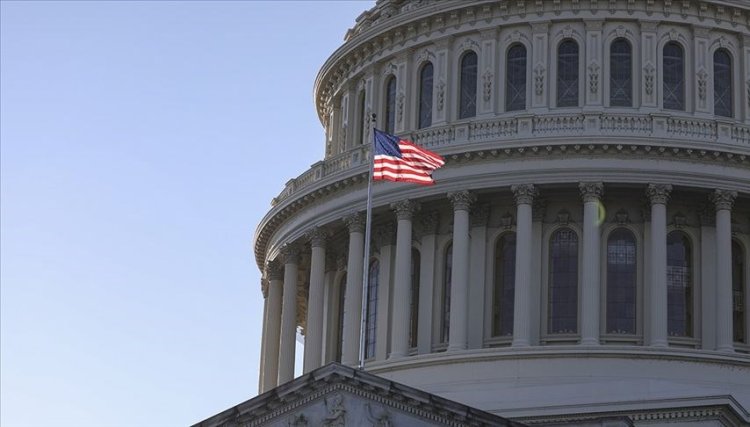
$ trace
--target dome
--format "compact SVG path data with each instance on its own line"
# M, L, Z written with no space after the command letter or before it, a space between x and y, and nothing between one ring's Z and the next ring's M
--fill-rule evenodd
M581 423L593 417L626 416L635 425L744 425L750 422L750 114L750 5L747 1L595 0L381 0L359 16L342 44L323 65L315 81L314 100L325 135L325 157L288 182L256 229L254 250L265 301L260 388L263 392L293 380L296 333L304 335L304 372L334 361L357 367L362 333L365 371L497 415L528 424ZM364 263L367 189L372 125L444 156L446 165L434 173L435 186L377 182L373 186L370 258ZM363 272L370 280L363 290Z

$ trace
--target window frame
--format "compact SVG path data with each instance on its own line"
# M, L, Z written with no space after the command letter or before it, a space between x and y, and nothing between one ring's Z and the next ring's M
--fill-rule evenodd
M678 227L671 225L666 229L667 247L667 273L668 275L669 253L669 245L668 243L669 235L674 232L682 232L688 239L691 245L691 256L690 260L692 270L691 274L692 300L692 336L671 336L669 333L669 315L667 306L667 338L669 346L693 348L700 348L702 337L702 326L701 322L702 306L701 308L702 301L701 276L702 278L701 257L702 249L700 245L700 237L698 233L690 227ZM667 287L667 305L669 299Z
M614 37L607 45L608 47L606 60L607 68L605 75L607 79L605 98L607 107L620 108L635 108L637 97L636 84L636 80L638 76L636 64L637 56L635 52L636 50L634 42L629 38L624 35ZM615 105L612 103L613 97L613 73L614 67L612 50L615 43L623 41L629 46L630 59L629 75L630 81L630 105Z
M688 112L691 107L690 99L691 93L689 89L693 81L688 81L688 76L692 75L689 71L690 58L688 52L689 52L685 44L679 41L670 39L661 45L658 53L659 69L659 80L655 87L659 87L660 96L660 107L664 110L682 112ZM680 48L682 53L682 108L669 108L665 106L666 95L665 80L665 76L666 66L664 65L665 53L665 49L670 45L674 45Z
M554 58L554 93L550 92L550 101L554 100L553 108L581 108L585 99L585 95L583 88L585 78L585 74L583 69L584 63L581 46L586 44L572 36L561 38L556 44L553 52ZM565 42L572 42L576 45L577 51L577 80L576 105L560 105L560 80L561 62L560 53L560 49Z
M529 63L529 48L523 43L519 41L514 41L507 46L505 50L504 61L500 66L502 69L500 75L504 76L505 83L502 88L503 92L503 99L502 104L504 112L509 112L522 111L529 108ZM524 48L524 63L523 82L524 86L523 91L523 107L510 109L508 101L510 99L509 95L511 82L510 81L510 63L509 58L512 49L519 47ZM521 93L521 91L516 92Z
M515 229L503 230L495 235L490 241L493 243L490 249L491 253L489 258L490 262L489 281L489 297L488 312L489 318L487 328L487 340L495 344L509 344L513 337L513 324L515 315L511 318L510 333L506 335L496 334L495 328L496 304L495 306L496 294L498 288L497 277L498 257L497 248L501 241L511 235L514 237L513 270L513 297L511 300L511 305L513 312L515 308L514 304L515 300L515 274L517 235ZM504 324L501 320L500 325Z
M643 278L644 270L644 248L642 229L636 225L611 223L602 229L601 250L601 296L600 304L601 310L600 327L602 343L625 344L643 344L644 304ZM610 334L607 330L607 326L608 270L608 245L611 234L618 230L626 230L631 233L635 241L636 258L635 279L635 289L636 293L635 300L635 334Z
M583 247L581 235L583 236L582 230L579 225L572 222L565 224L553 224L543 232L542 241L542 255L541 290L542 300L540 322L540 329L541 333L540 340L540 345L557 344L576 344L580 341L581 321L581 293L582 253ZM577 270L578 268L577 286L578 290L577 295L577 332L570 334L562 334L552 333L548 330L549 314L550 262L550 252L552 236L559 230L565 228L572 229L578 237Z
M425 129L431 127L434 119L434 115L435 75L435 67L432 60L425 60L420 63L416 69L416 93L415 97L416 101L415 124L414 128L417 130ZM429 101L429 123L427 124L422 123L423 93L423 72L428 66L432 67L432 75L430 78L431 83L429 86L430 90Z
M735 86L734 77L735 74L734 69L735 57L731 51L728 48L720 47L711 52L711 67L712 85L711 89L712 97L712 111L714 116L727 119L735 119L735 97L733 91ZM727 71L729 75L728 82L728 90L725 92L729 95L729 100L728 104L729 108L729 114L727 115L717 113L716 109L717 97L717 83L724 80L716 78L717 70L716 55L720 53L725 53L729 61L727 68Z
M456 107L456 120L468 120L476 118L479 105L479 53L472 49L467 49L458 54L457 69L456 101L454 104ZM473 98L474 106L473 114L463 115L462 102L464 92L462 86L464 79L463 68L463 63L466 57L473 54L476 58L476 64L474 68L475 77ZM471 93L469 90L467 93Z

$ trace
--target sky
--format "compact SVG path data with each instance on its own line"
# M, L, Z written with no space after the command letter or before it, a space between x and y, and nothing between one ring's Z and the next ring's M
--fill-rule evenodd
M346 31L374 1L0 1L0 426L188 426L257 395L263 302L258 271L251 248L255 228L284 184L324 156L324 133L314 108L312 89L317 70L342 41Z

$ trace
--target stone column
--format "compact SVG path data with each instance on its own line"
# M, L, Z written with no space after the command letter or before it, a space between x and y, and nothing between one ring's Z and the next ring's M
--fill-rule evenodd
M402 358L408 355L410 326L411 292L412 234L412 216L419 208L419 204L410 200L404 200L390 204L397 217L396 257L395 266L395 277L393 291L393 316L390 359Z
M375 321L376 327L375 360L378 361L386 360L389 350L389 344L391 328L391 288L392 255L395 251L395 237L396 229L395 224L390 221L382 225L372 232L373 241L379 252L379 283L377 291L376 317Z
M282 304L283 270L278 261L273 260L267 264L266 275L269 281L268 298L268 318L266 328L266 343L264 369L262 391L264 392L276 387L278 384L278 368Z
M651 272L650 279L647 285L650 289L650 340L649 345L655 347L667 347L667 275L666 271L667 263L666 230L666 206L672 187L668 184L649 184L646 191L647 196L651 204L651 219L650 240L651 254Z
M717 260L716 251L716 210L714 204L710 201L698 209L701 230L700 237L700 285L701 320L700 324L701 330L701 349L713 351L716 347L716 309L717 279L716 264Z
M532 232L532 207L533 199L539 193L533 184L524 184L511 186L517 206L516 233L516 252L514 302L513 336L512 347L526 347L530 345L531 339L531 328L532 320L530 316L531 300Z
M429 354L432 350L432 339L434 284L434 276L436 237L439 215L435 210L426 214L422 215L419 222L421 235L420 242L421 252L419 293L417 345L418 354Z
M581 345L599 345L600 328L600 243L599 207L603 189L603 183L597 183L580 183L579 188L584 204L583 235L583 255L581 321Z
M327 234L324 230L316 227L309 232L307 236L311 245L311 258L310 281L308 297L306 332L304 354L303 372L306 373L321 366L323 340L323 311L326 250L325 246Z
M469 231L469 213L471 204L476 200L475 196L466 190L448 194L454 209L453 244L451 287L450 318L449 344L448 352L467 349L468 287L469 243L470 238Z
M260 364L258 386L259 393L264 392L263 388L265 372L266 356L266 349L268 338L267 330L268 326L268 318L269 314L268 309L268 283L266 279L261 279L261 287L264 300L263 311L263 319L260 356Z
M731 261L732 257L731 248L732 243L731 234L731 210L738 192L718 189L711 195L711 200L715 204L716 212L716 351L734 352L733 339L732 268Z
M296 338L297 320L296 322L298 268L299 256L299 250L294 244L288 244L282 249L282 254L284 258L284 269L283 292L281 325L278 384L280 385L286 383L294 378L294 369Z
M349 229L349 249L347 265L347 278L345 296L342 354L342 363L351 366L357 365L359 357L359 344L361 331L362 289L364 253L365 216L359 212L343 218Z
M474 349L482 348L484 340L485 290L486 274L487 236L487 224L491 208L487 205L473 207L470 217L471 225L470 233L471 237L470 246L468 305L468 338L468 349Z

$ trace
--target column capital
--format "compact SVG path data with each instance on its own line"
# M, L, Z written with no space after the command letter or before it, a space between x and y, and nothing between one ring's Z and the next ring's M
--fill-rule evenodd
M538 196L538 191L536 187L532 184L523 184L519 185L515 185L511 186L511 191L513 192L515 201L517 205L522 204L532 204L535 197Z
M579 190L584 203L589 202L599 202L603 193L603 182L579 182Z
M390 207L396 214L397 220L411 220L414 213L418 212L421 207L419 203L408 199L406 199L391 203Z
M312 247L316 247L325 248L328 237L328 232L324 229L320 227L314 227L306 232L305 236L309 241Z
M284 271L282 266L279 260L275 259L267 262L266 269L266 275L270 281L277 280L283 280Z
M366 219L364 214L360 212L354 212L344 217L343 220L347 226L350 233L357 233L355 232L363 233L366 225Z
M449 192L447 195L453 205L454 211L460 210L464 210L468 211L473 203L476 201L476 196L468 191Z
M731 210L733 206L735 200L737 196L737 192L729 190L716 189L710 196L710 200L715 204L716 211L723 210Z
M295 263L299 263L300 253L300 249L296 244L292 243L286 243L281 249L281 253L283 261L286 264Z
M269 286L269 282L267 279L261 278L261 288L264 299L267 299L268 297Z
M471 226L476 227L482 227L486 226L489 218L490 213L490 209L489 205L480 205L482 206L477 206L471 211L470 218Z
M668 201L673 187L669 184L649 184L646 190L646 194L649 200L651 205L658 204L666 204Z

